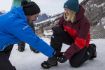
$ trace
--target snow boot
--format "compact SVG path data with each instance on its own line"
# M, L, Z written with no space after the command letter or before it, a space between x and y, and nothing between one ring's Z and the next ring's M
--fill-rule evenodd
M58 57L53 56L55 57L48 58L48 60L43 62L41 65L44 69L49 69L50 68L58 65L57 58Z
M96 46L95 44L89 44L89 48L88 49L91 53L92 51L92 54L90 58L88 59L91 60L92 60L97 57Z

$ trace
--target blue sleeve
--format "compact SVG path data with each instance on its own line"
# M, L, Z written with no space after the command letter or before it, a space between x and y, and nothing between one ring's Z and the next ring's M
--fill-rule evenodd
M10 30L11 33L16 37L22 41L26 42L27 43L35 49L36 49L41 52L45 55L49 57L52 57L54 52L53 48L46 43L41 39L34 33L29 25L25 23L16 23L12 25L11 25L9 30Z

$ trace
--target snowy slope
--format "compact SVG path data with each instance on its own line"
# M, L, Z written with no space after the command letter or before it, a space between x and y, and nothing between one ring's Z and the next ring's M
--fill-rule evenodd
M26 50L23 52L18 52L17 50L17 46L16 44L12 51L10 58L11 63L15 66L17 70L43 70L40 65L43 61L47 59L47 57L40 53L38 54L33 53L28 46L27 44L26 46ZM56 67L52 67L52 68L48 70L104 70L105 68L105 39L95 39L90 42L97 44L95 45L97 45L98 57L94 60L90 60L84 63L84 65L79 68L74 68L69 65L69 62L63 63L65 64L60 64ZM66 50L68 47L67 45L63 45L64 47L62 51ZM50 40L46 38L43 38L48 44Z

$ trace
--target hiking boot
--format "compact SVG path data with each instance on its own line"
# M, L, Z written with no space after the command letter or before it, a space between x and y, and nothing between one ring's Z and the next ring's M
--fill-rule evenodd
M58 65L57 58L58 57L53 56L55 57L48 58L48 60L43 62L41 65L44 69L49 69L50 68Z
M97 57L96 46L95 44L89 44L89 50L93 51L92 52L92 54L90 58L88 59L91 60Z

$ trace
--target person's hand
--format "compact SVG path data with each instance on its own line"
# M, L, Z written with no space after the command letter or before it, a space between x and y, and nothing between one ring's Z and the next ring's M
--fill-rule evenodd
M67 58L63 55L60 57L58 57L58 62L63 63L67 61Z

